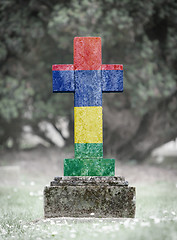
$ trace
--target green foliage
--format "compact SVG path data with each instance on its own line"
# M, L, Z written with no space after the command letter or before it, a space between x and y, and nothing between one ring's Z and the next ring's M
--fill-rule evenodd
M103 1L99 0L50 1L37 1L33 0L23 1L2 1L0 4L0 61L1 65L0 86L0 124L0 141L3 146L6 140L5 135L11 135L9 126L14 124L14 119L20 119L22 126L27 120L30 125L37 125L40 120L49 120L55 124L56 119L58 115L65 116L71 118L73 103L73 96L52 94L52 84L51 65L55 63L72 63L73 45L73 38L76 36L101 36L103 45L103 63L123 63L125 71L125 81L126 101L130 109L138 115L143 115L164 98L170 95L176 87L177 75L176 67L177 47L176 25L177 5L175 1L156 0L150 1L137 1L133 2L129 0L120 1L108 0ZM124 107L124 103L114 99L113 104L115 108L120 109ZM109 103L109 97L105 97L105 102Z
M34 95L34 91L30 86L26 86L26 85L25 81L20 81L9 76L7 76L4 82L0 80L0 94L2 98L0 102L0 111L2 118L3 118L7 121L11 121L11 119L19 118L26 108L28 101L29 98Z

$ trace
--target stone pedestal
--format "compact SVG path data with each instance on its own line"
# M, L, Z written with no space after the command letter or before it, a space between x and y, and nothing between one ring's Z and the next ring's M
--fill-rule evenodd
M82 217L123 218L133 218L135 215L135 187L129 187L127 181L125 181L124 177L88 177L68 177L57 177L51 182L50 186L46 186L44 190L44 213L45 217L49 218L58 217Z

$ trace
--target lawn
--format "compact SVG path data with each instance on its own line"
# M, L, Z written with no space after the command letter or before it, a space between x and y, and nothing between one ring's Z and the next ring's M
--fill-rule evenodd
M37 176L33 174L29 170L28 174L22 169L20 173L20 178L18 184L1 184L0 189L0 239L59 239L63 240L74 239L90 239L143 239L148 239L162 240L166 239L177 240L177 179L171 170L165 170L168 178L163 177L164 172L159 176L159 168L153 167L146 165L141 167L137 166L121 165L121 171L132 172L130 179L132 179L131 185L136 187L136 219L96 219L92 218L80 219L71 219L67 218L57 219L43 219L43 191L46 180L45 174ZM148 170L153 173L154 179L148 172ZM147 175L144 179L142 177L147 171ZM134 177L135 172L137 172L136 181ZM142 172L145 167L144 173L141 175L141 168Z

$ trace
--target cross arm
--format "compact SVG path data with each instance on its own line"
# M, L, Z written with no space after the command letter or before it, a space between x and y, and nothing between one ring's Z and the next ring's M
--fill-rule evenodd
M111 65L102 65L102 91L105 92L122 92L123 90L123 65L113 64L109 64Z
M74 84L74 65L70 64L62 64L58 65L54 65L52 66L53 78L53 92L74 92L75 89Z

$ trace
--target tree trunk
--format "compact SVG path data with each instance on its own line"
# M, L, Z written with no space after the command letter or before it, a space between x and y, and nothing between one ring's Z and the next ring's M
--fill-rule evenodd
M119 124L119 127L106 134L108 138L106 142L109 142L108 147L112 146L112 152L116 154L119 160L124 160L135 159L138 161L142 161L147 158L153 149L171 140L176 138L177 134L177 126L176 122L177 116L177 89L172 95L166 98L157 104L153 109L149 111L141 118L136 118L133 113L129 112L129 118L130 122L132 121L134 128L131 127L126 124L127 130L135 130L128 132L124 131L124 122L122 122L122 129ZM121 116L121 113L124 117L120 117L126 121L126 111L122 110L119 114ZM123 139L122 132L126 132L124 136L125 142ZM109 116L111 116L111 112L109 110ZM107 148L106 153L110 152ZM129 137L126 135L129 134ZM109 126L106 127L109 128Z

